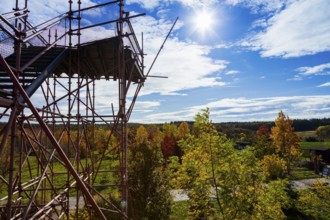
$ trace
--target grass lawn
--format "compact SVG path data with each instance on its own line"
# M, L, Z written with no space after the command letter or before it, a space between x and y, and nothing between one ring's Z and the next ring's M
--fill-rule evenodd
M330 142L301 142L300 147L302 149L307 149L311 147L321 147L330 148Z
M288 176L289 180L299 180L304 179L319 178L320 176L316 174L311 170L305 167L292 167L291 173L289 177Z
M54 187L59 188L58 192L61 192L64 186L65 188L68 175L67 174L67 168L58 162L56 161L49 166L47 171L49 178L53 181ZM38 167L37 160L35 156L29 156L30 170L26 161L25 165L24 165L21 173L22 183L26 183L35 178L39 176L41 172ZM115 179L115 174L111 172L103 172L98 174L95 180L95 185L106 184L112 184ZM114 169L118 169L119 163L118 161L112 161L106 157L103 161L101 166L103 169L101 170ZM0 179L0 199L4 197L8 194L7 188ZM105 193L113 191L111 187L104 186L100 186L96 189ZM50 187L49 183L47 179L45 179L43 187ZM50 199L51 193L51 189L47 193L46 197ZM81 162L85 167L86 159L81 159ZM76 191L72 189L71 196L76 195ZM54 173L52 175L51 172L50 167L52 167ZM17 163L15 169L18 170ZM5 178L9 178L6 175ZM15 195L18 196L18 194Z

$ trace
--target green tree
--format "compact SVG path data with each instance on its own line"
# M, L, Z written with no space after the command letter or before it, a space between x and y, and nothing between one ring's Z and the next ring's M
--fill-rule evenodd
M183 149L185 153L183 157L181 166L176 162L172 160L174 173L173 180L177 187L185 189L188 192L190 209L189 214L189 219L205 219L209 218L222 219L264 219L263 217L267 216L271 219L281 219L284 215L282 211L282 204L287 204L288 198L283 188L264 183L265 178L258 160L251 149L240 151L235 150L233 142L223 135L219 135L209 118L209 110L207 109L196 115L192 134L187 139L180 142L180 145ZM284 197L268 196L274 192ZM215 202L211 202L210 196L214 196ZM285 185L281 180L279 183ZM265 202L264 197L268 199Z
M283 157L286 162L287 170L288 174L290 174L290 166L292 162L298 159L301 154L300 147L300 139L296 133L295 134L294 129L292 125L292 120L281 111L280 111L276 120L275 121L275 125L271 130L271 137L277 153L282 157Z
M164 135L166 135L174 138L175 139L177 138L178 134L178 129L176 125L174 124L164 123L163 126L163 131Z
M309 217L307 218L309 219L318 219L323 220L330 219L330 187L328 186L324 186L324 185L320 183L316 183L315 186L308 189L298 191L298 197L296 201L295 202L296 207L299 211Z
M151 127L149 131L142 126L138 128L135 141L129 149L129 163L128 167L129 175L129 214L130 218L139 220L142 219L164 219L168 219L171 209L171 199L169 183L169 176L167 171L163 167L164 160L160 148L161 134L156 127Z
M319 126L316 130L316 135L317 135L319 139L323 141L328 140L330 139L330 125L326 125L328 126Z
M287 209L291 207L291 201L288 196L287 192L289 185L288 181L277 179L279 180L272 181L267 184L261 184L259 189L259 193L257 197L257 201L253 205L254 207L252 217L251 219L259 219L257 220L271 219L275 220L282 219L287 219L287 218L283 211L284 208Z
M214 143L208 144L210 136L205 136L206 130L208 129L207 124L210 124L209 119L209 112L207 108L201 113L197 114L195 118L194 129L194 135L188 135L187 138L180 141L179 145L185 153L182 157L182 164L174 175L175 179L174 182L177 187L187 190L189 197L189 219L205 219L210 216L214 216L214 212L210 198L211 192L212 182L210 181L211 175L209 168L211 167L210 160L211 162L211 155L209 152L209 148ZM175 165L175 170L178 168L177 163L171 163Z

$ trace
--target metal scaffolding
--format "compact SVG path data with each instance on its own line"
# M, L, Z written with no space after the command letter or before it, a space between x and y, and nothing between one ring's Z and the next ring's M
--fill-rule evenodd
M1 171L0 176L0 219L42 219L79 218L83 215L91 219L123 218L127 220L128 197L127 174L127 125L137 97L146 78L144 74L143 50L139 44L131 24L130 19L144 14L130 16L124 9L124 0L112 1L88 7L82 8L80 0L68 2L68 12L36 25L30 23L28 19L29 12L28 1L20 2L16 0L16 5L13 11L0 15L0 144ZM110 10L118 17L94 24L83 22L84 14L94 10ZM84 40L84 31L107 25L113 27L113 36L93 41Z

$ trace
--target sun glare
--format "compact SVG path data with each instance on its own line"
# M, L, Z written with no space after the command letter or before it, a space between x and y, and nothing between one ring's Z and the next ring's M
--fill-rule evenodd
M213 30L215 22L215 17L213 11L210 9L202 9L198 11L195 11L193 21L193 26L194 32L195 32L202 36L206 36L210 34L214 31Z

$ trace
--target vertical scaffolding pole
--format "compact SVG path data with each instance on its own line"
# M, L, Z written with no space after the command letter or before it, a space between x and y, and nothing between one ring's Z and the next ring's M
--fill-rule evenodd
M119 11L118 34L120 42L119 45L118 66L119 74L118 72L119 78L119 115L118 115L120 122L120 134L121 138L120 153L120 161L121 183L121 210L123 214L123 218L126 218L128 211L128 199L127 176L127 132L126 109L126 85L125 62L125 52L123 42L124 35L123 31L124 19L124 1L122 0L119 3Z
M72 63L72 21L73 17L72 6L72 0L68 0L69 6L69 12L68 16L69 24L69 37L69 60L68 81L68 93L69 93L68 97L67 114L68 118L67 125L67 134L68 138L67 149L68 158L70 159L71 155L70 156L71 142L71 104L72 94L71 90L72 84L72 67L71 69ZM66 209L67 209L66 215L68 220L70 218L69 214L70 206L70 195L71 191L70 180L70 174L68 170L67 175L67 181L66 186L68 189L66 193L67 201L67 205Z

